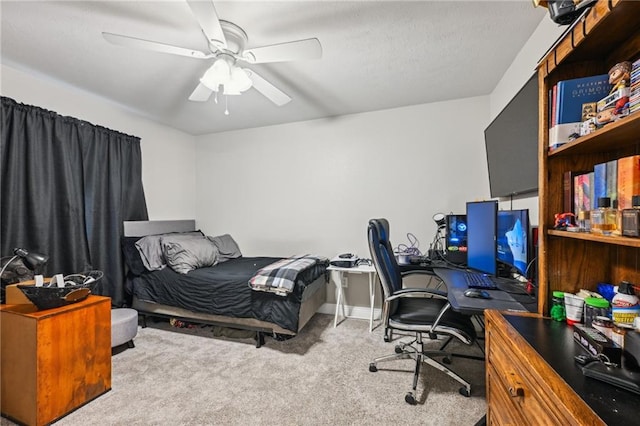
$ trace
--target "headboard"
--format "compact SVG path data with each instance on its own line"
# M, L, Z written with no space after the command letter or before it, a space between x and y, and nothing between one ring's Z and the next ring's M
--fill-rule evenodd
M174 232L184 232L195 231L195 220L168 220L166 221L124 221L124 236L131 237L137 237Z

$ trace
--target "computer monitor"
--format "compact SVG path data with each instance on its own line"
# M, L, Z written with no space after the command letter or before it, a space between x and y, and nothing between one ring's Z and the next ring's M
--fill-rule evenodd
M466 207L467 229L467 264L468 268L491 275L497 275L497 247L496 243L497 217L498 205L497 201L483 201L481 202L467 202Z
M445 252L447 261L459 265L466 264L467 240L467 226L466 215L462 214L451 214L446 216L446 243Z
M502 210L498 212L497 223L497 259L499 263L515 269L520 274L526 277L528 263L530 259L529 255L530 239L529 240L530 230L529 213L528 209L521 209L519 210Z

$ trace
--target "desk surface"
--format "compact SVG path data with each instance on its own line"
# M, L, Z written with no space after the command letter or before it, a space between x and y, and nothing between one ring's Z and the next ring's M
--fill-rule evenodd
M468 289L466 282L461 274L461 270L445 268L434 268L433 271L443 281L447 287L447 296L453 310L470 315L475 315L482 314L485 309L493 309L503 311L528 312L534 312L537 308L537 302L535 297L527 295L519 295L517 301L514 295L506 291L500 290L485 290L491 295L492 299L471 298L464 295L464 291Z
M572 327L563 322L558 322L545 318L540 318L511 315L503 316L511 325L531 346L560 377L582 398L604 422L610 425L625 425L638 424L637 406L640 399L636 394L584 376L574 360L575 355L587 353L574 341Z
M328 266L326 270L335 271L345 272L360 273L371 273L376 272L375 268L371 265L361 264L354 267L340 267L332 265Z

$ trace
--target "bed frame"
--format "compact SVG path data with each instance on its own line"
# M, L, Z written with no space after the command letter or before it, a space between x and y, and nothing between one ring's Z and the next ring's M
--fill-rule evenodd
M239 318L195 312L177 307L139 300L135 295L132 302L132 307L137 310L142 320L142 326L146 328L146 321L147 317L175 318L183 321L200 323L237 329L255 331L256 347L264 345L264 338L265 334L297 335L291 331L283 328L276 324L251 318ZM187 232L196 230L195 220L176 220L172 221L124 221L124 235L128 237L140 237L157 234L173 232ZM326 300L326 276L322 275L305 288L300 309L298 321L298 332L302 329Z

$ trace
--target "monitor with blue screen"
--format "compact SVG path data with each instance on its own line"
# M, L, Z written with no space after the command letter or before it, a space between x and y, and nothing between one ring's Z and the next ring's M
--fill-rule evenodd
M495 276L497 273L497 248L496 241L498 201L483 201L481 202L467 202L466 207L467 231L467 264L468 268L481 272Z
M528 209L523 209L519 210L502 210L498 212L497 223L497 260L502 264L515 269L520 274L526 277L529 258L529 214Z

